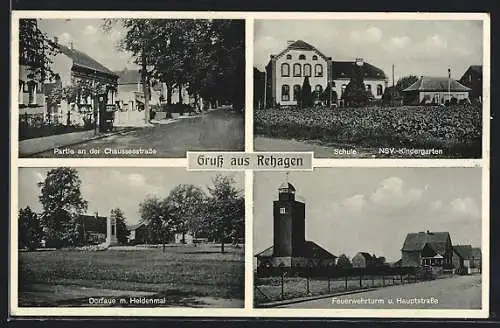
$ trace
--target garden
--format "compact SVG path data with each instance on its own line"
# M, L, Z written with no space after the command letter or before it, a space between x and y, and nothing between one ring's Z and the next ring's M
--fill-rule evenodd
M482 112L480 105L462 104L445 106L403 106L393 107L375 106L327 108L313 108L266 109L254 111L254 129L255 135L265 137L320 142L324 144L333 144L354 148L373 148L377 149L382 147L442 149L444 157L477 158L481 156Z

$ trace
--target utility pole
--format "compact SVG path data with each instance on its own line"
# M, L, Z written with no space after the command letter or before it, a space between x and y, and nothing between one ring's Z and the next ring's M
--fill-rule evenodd
M448 100L450 104L451 102L451 70L452 69L448 68Z
M394 69L394 64L392 64L392 99L394 99L395 89L395 84Z

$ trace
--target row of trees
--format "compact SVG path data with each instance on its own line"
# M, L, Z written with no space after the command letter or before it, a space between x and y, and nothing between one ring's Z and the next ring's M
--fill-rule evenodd
M163 199L151 196L147 197L140 205L141 220L147 225L149 237L153 243L162 243L164 251L166 242L171 239L174 233L191 233L194 237L202 235L206 236L210 239L221 243L221 252L224 252L224 246L227 239L231 238L235 244L244 234L244 199L241 191L234 186L234 179L229 176L217 175L213 181L213 185L207 187L208 193L204 192L201 188L190 184L182 184L173 189L167 197Z
M244 54L244 21L240 20L153 19L106 19L103 24L104 31L110 32L115 26L120 26L125 30L125 34L118 44L118 49L131 53L134 62L140 66L142 85L145 98L146 120L149 121L149 87L153 78L167 85L167 103L171 104L172 90L175 84L179 91L179 102L182 103L182 87L187 86L189 93L197 100L201 97L212 102L217 100L231 102L235 109L242 109L244 102L245 63Z

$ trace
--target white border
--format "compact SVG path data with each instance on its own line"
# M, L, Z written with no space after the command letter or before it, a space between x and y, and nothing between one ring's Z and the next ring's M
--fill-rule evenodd
M482 238L483 264L482 297L483 308L479 310L353 309L312 309L308 310L288 309L253 309L253 171L245 170L245 207L246 211L245 234L245 309L218 309L162 308L64 308L17 307L17 265L18 261L17 242L17 211L11 211L10 254L9 313L16 316L121 316L125 317L138 316L164 317L168 316L219 317L313 317L320 318L349 317L353 318L370 317L403 318L487 318L489 311L489 184L490 91L490 19L487 13L360 13L249 12L173 12L81 11L13 11L11 18L11 114L17 106L18 55L18 18L25 18L179 18L246 19L246 65L245 148L247 152L253 152L253 57L254 19L294 19L298 20L315 19L359 20L483 20L483 158L471 160L453 159L319 159L313 158L313 167L483 167ZM91 159L38 159L18 158L18 115L11 115L11 170L10 178L11 190L11 209L17 209L18 195L18 167L51 167L56 166L91 167L187 167L187 159L139 159L127 158L105 159L101 158Z

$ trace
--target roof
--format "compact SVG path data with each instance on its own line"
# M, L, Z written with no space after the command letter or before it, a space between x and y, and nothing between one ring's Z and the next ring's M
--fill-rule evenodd
M338 258L314 242L310 241L305 241L304 247L301 250L299 254L297 254L298 257L313 258L329 259L333 259ZM274 247L270 246L261 252L255 255L257 257L273 257L273 251Z
M368 253L366 252L358 252L358 254L362 255L366 260L370 260L374 258Z
M472 251L472 257L476 259L480 259L482 256L481 249L479 248L474 248L473 246Z
M446 247L450 238L449 232L420 232L416 233L408 233L404 242L403 246L402 251L422 251L424 247L428 244L435 252L442 254L446 253Z
M117 74L113 72L104 66L88 55L80 51L75 49L71 49L63 45L58 44L57 46L61 52L67 56L72 59L74 65L93 70L113 76L117 76Z
M355 61L332 61L332 79L348 78L349 80L353 74L353 69L355 65ZM361 67L363 78L385 80L386 78L384 71L372 65L365 61Z
M141 223L138 223L134 225L128 225L127 228L128 231L132 231L137 229L140 228L140 227L145 225L145 223L143 222L139 222Z
M482 74L482 65L471 65L468 70L470 69L471 70L477 73Z
M403 90L403 92L416 91L438 91L447 92L448 90L452 91L470 91L471 89L463 85L457 81L446 77L433 77L423 76L414 83L407 88ZM448 85L450 85L449 90Z
M288 182L283 182L279 187L279 189L288 189L292 191L296 191L295 187L290 183Z
M78 222L83 225L84 229L89 232L107 233L107 218L102 216L88 215L80 215L78 219Z
M297 40L288 45L284 50L279 53L276 57L280 57L281 56L288 50L297 50L314 51L326 60L332 59L326 56L316 48L310 44L302 40Z
M461 258L465 259L469 259L472 258L472 246L470 245L455 245L454 247L453 245L453 249Z
M115 71L115 73L118 77L118 83L119 85L128 84L136 84L141 81L141 75L139 70L137 69L128 69L126 68L121 71Z

